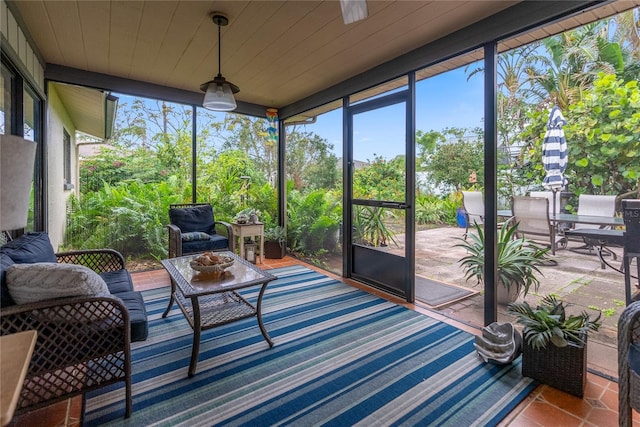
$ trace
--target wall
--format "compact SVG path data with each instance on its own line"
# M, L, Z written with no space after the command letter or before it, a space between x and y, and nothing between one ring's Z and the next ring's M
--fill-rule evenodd
M66 202L68 198L75 190L64 190L64 161L63 128L71 135L72 145L71 157L75 188L78 189L77 178L77 150L75 142L75 127L57 93L52 89L48 96L48 106L44 118L44 141L46 141L44 157L47 165L47 175L45 179L47 198L47 220L45 227L50 236L53 247L57 250L64 241L66 218ZM22 76L41 95L45 95L44 67L42 62L4 0L0 0L0 27L2 48Z
M47 123L46 130L47 151L46 155L48 163L47 189L48 201L48 220L47 229L54 249L58 250L64 242L66 219L66 205L68 198L78 190L77 171L77 161L78 157L75 139L76 129L57 93L54 85L50 84L48 91L48 106L46 116ZM74 190L64 190L64 145L63 133L65 129L71 137L71 167L74 186Z

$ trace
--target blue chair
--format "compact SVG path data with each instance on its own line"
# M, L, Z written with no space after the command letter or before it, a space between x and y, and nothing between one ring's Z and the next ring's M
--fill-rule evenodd
M207 203L197 203L193 204L174 204L170 205L169 213L170 223L167 227L169 231L169 257L172 258L194 253L199 253L207 251L230 251L233 240L233 234L231 225L225 222L215 220L212 206Z

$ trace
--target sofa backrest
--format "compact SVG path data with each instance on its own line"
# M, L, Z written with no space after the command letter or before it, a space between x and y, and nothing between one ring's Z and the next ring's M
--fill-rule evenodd
M210 204L189 207L171 208L169 211L170 222L180 228L181 233L200 232L204 232L211 235L215 233L215 223L213 210Z
M32 232L24 234L18 238L8 242L0 247L0 306L3 307L14 305L14 301L9 294L6 282L6 269L14 264L19 264L45 262L50 262L57 263L57 258L48 235L46 232Z

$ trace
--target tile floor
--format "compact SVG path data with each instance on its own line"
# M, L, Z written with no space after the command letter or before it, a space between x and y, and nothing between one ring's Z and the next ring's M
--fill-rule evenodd
M584 400L544 385L538 387L499 424L502 426L522 427L527 426L602 426L618 426L618 390L617 383L589 372ZM77 397L45 408L15 417L9 425L13 426L46 427L52 426L59 427L63 426L74 427L81 425L82 398ZM349 284L450 324L473 334L481 333L478 329L456 321L415 304L408 304L401 300L349 280L343 280ZM134 286L136 290L144 290L170 285L168 276L164 269L133 273ZM270 269L298 264L302 264L340 280L344 279L333 274L287 256L281 260L266 260L260 268ZM634 426L640 427L640 414L634 412Z

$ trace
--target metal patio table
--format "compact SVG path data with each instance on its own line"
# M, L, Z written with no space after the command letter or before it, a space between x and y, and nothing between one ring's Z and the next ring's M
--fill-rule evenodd
M274 344L267 332L262 321L262 300L268 283L276 279L277 277L259 268L230 252L217 252L218 255L233 257L236 262L221 275L215 275L199 273L191 268L190 263L198 254L162 260L162 264L169 274L171 279L171 294L168 306L162 317L166 318L175 300L194 332L191 359L188 374L191 378L195 373L198 359L201 331L209 329L256 315L261 333L271 348ZM259 295L255 306L236 292L238 290L261 285Z

